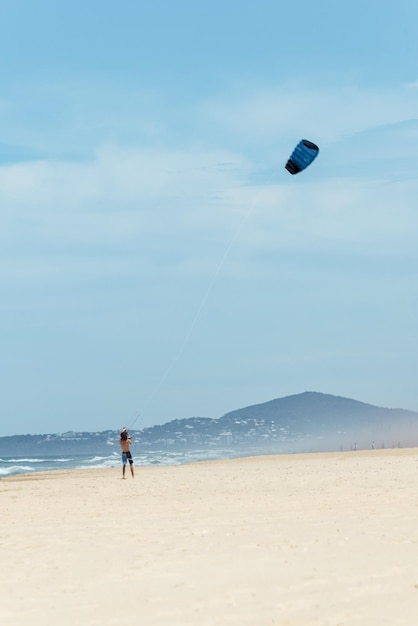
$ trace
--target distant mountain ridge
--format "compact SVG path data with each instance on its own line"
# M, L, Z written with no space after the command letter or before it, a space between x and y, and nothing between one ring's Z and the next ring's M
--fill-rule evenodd
M237 418L252 418L262 415L265 419L269 417L273 419L284 418L308 424L315 420L316 424L321 423L329 427L335 426L336 424L345 425L363 424L365 419L376 421L401 418L417 419L418 414L412 411L396 408L383 408L347 398L333 395L307 391L296 395L292 395L239 409L225 414L222 419L227 420L233 420Z
M276 447L294 451L348 448L352 445L367 447L371 446L418 445L418 413L403 409L383 408L347 398L316 392L303 392L234 410L217 419L201 418L188 418L181 420L174 420L163 425L144 429L144 435L156 437L164 435L174 437L180 432L188 432L191 438L198 424L200 432L243 447L250 447L256 442L261 447Z
M136 450L167 449L229 448L245 453L289 452L318 451L359 448L405 446L418 446L418 413L403 409L382 408L355 400L333 395L307 391L234 410L219 418L195 417L172 420L162 425L157 425L132 432ZM107 431L92 433L73 433L17 436L0 438L0 455L33 453L34 448L41 454L109 454L113 449L118 450L118 431Z

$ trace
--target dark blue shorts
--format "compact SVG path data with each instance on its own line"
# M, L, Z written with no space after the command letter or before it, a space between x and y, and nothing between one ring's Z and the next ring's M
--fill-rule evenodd
M133 461L132 456L130 451L126 452L123 452L122 455L122 459L123 465L126 465L128 460L130 464L133 464Z

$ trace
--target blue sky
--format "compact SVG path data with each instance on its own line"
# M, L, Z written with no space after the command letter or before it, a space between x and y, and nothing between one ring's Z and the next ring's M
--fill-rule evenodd
M1 406L0 434L103 430L131 424L140 412L136 428L190 416L219 417L229 410L308 390L340 395L383 406L418 409L418 204L418 5L414 0L337 3L333 0L287 4L271 0L74 1L66 4L49 1L0 0L0 260ZM283 168L291 150L302 137L320 145L320 155L310 169L292 178Z

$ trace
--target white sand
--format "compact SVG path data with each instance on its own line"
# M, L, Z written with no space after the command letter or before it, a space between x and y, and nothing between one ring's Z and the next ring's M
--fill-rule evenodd
M120 469L55 472L8 478L0 481L1 519L0 565L0 624L18 626L87 626L140 625L198 626L205 625L274 626L415 626L418 622L418 449L263 457L171 467L136 468L136 478L122 481Z

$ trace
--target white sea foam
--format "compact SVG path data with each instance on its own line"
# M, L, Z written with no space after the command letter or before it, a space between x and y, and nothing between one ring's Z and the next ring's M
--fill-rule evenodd
M104 460L99 463L96 462L95 464L89 464L88 467L84 466L83 467L83 468L88 469L104 469L109 468L116 467L120 464L119 463L116 459L112 458Z
M5 467L0 467L0 476L6 476L15 474L33 472L34 468L31 466L9 465L11 466Z
M106 456L92 455L82 455L70 457L52 457L40 458L35 456L31 458L26 456L21 458L0 458L0 477L17 474L68 469L104 469L117 467L121 464L120 453L115 451ZM160 465L171 466L214 459L231 458L238 456L231 450L210 450L202 449L200 450L178 451L147 450L136 453L133 450L133 457L135 466L139 467Z
M42 463L47 462L47 459L29 458L9 458L7 459L0 459L0 462L9 463L19 463L23 462L38 463Z

